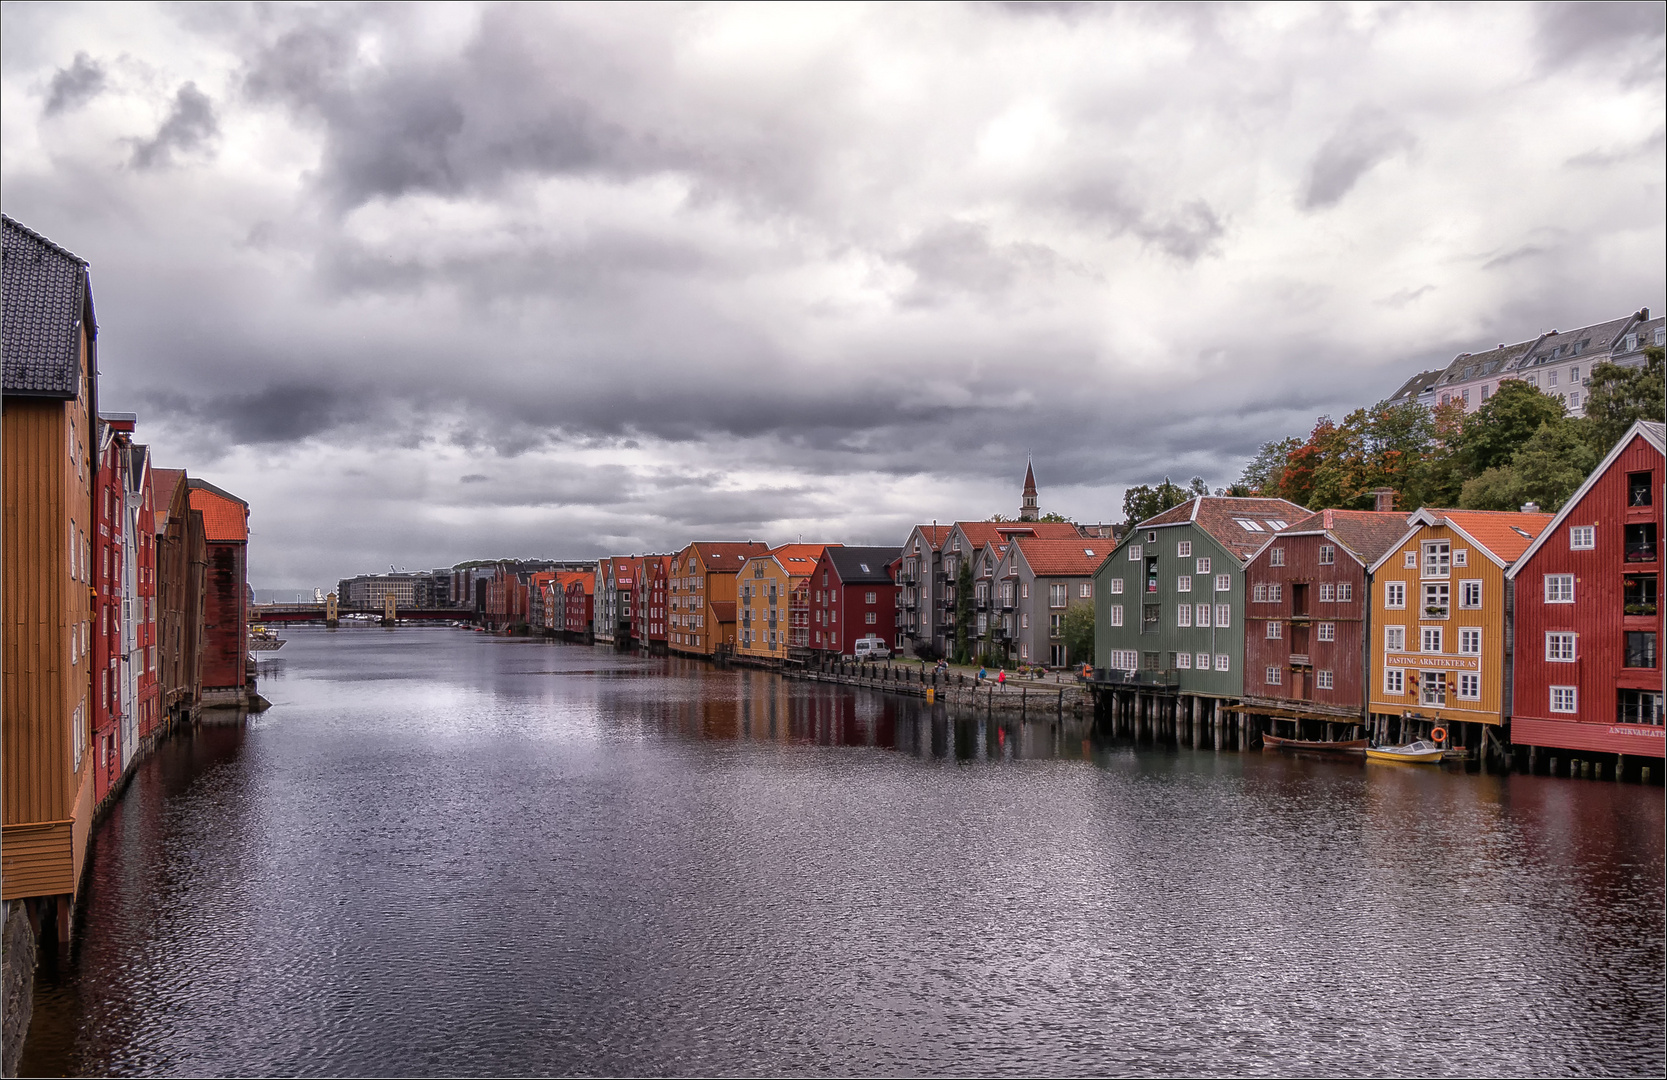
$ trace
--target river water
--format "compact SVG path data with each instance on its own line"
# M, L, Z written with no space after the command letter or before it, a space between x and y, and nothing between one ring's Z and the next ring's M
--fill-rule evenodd
M1663 796L1659 787L1131 746L1092 739L1088 724L955 719L920 701L687 662L448 630L297 629L261 681L275 707L247 723L174 739L144 764L97 836L75 949L42 964L24 1072L133 1074L850 1073L1660 1074L1663 1064Z

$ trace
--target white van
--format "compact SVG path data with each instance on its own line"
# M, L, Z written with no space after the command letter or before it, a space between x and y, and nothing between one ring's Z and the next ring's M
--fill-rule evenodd
M855 641L853 648L853 655L856 660L868 660L887 659L890 655L890 651L884 640L876 635L870 635Z

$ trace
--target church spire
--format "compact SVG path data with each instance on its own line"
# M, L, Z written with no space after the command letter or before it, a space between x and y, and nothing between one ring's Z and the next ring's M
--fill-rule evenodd
M1019 521L1037 521L1039 516L1037 492L1032 465L1027 454L1027 467L1024 481L1021 506L1019 516Z

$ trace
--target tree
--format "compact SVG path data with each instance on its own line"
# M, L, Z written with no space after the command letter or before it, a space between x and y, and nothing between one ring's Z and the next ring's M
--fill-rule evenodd
M1049 512L1041 515L1037 520L1040 522L1051 523L1064 523L1070 520L1065 516L1056 512Z
M1664 420L1664 403L1663 349L1658 346L1645 349L1646 363L1643 368L1630 368L1602 361L1592 368L1584 417L1587 440L1600 456L1607 453L1637 419Z
M969 644L969 629L974 619L972 574L969 560L962 558L957 576L955 605L956 617L954 662L963 664L968 662L971 656Z
M1278 490L1279 482L1287 464L1290 453L1303 444L1296 436L1263 443L1258 452L1247 464L1236 486L1242 486L1254 495L1274 495Z
M1189 491L1173 484L1167 476L1162 483L1154 488L1143 484L1125 490L1123 506L1127 524L1132 526L1165 510L1189 501L1193 497Z
M1495 393L1475 412L1465 417L1458 442L1458 454L1467 476L1476 477L1490 468L1507 464L1519 448L1545 424L1562 422L1566 414L1564 403L1520 379L1508 379L1500 383Z
M1600 459L1598 452L1588 442L1580 425L1571 419L1545 424L1515 453L1508 464L1490 468L1464 483L1459 505L1467 509L1514 510L1531 501L1547 512L1557 511L1585 480Z
M1062 634L1067 650L1071 664L1094 663L1095 615L1093 605L1079 602L1069 606L1063 614L1062 625Z

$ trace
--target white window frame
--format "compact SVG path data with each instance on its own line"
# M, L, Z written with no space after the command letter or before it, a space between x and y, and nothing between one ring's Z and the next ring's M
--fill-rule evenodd
M1231 616L1231 608L1230 604L1216 604L1214 614L1214 625L1218 628L1229 628L1231 624L1230 620Z
M1331 583L1321 583L1319 586L1319 593L1318 602L1323 603L1334 603L1336 598L1335 593L1335 585Z
M1320 545L1318 561L1321 565L1335 565L1335 549L1333 545Z
M1139 544L1131 544L1128 549L1128 561L1140 562L1144 559L1143 550L1143 545Z
M1404 696L1405 690L1404 670L1400 668L1384 668L1383 693Z
M1210 626L1212 621L1211 608L1211 604L1205 603L1195 605L1195 619L1194 626L1201 628L1206 628Z
M1226 672L1230 670L1230 654L1215 654L1214 658L1215 662L1215 670L1219 672Z
M1271 620L1266 623L1266 628L1265 635L1267 640L1282 640L1283 636L1282 632L1283 624L1277 620Z
M1337 583L1337 602L1342 603L1352 602L1352 583L1348 582Z
M1230 574L1216 574L1214 580L1214 591L1218 593L1230 592L1232 587L1232 578Z
M1334 690L1334 678L1332 670L1322 670L1316 672L1316 689Z
M1575 600L1575 576L1571 574L1545 574L1544 579L1544 602L1548 604L1573 604Z
M1201 652L1195 654L1195 658L1194 669L1208 671L1211 666L1209 653Z
M1556 714L1578 714L1578 688L1573 686L1554 686L1549 687L1549 711Z
M1269 566L1285 566L1284 554L1284 550L1281 546L1270 549L1270 553Z
M1109 595L1121 595L1124 591L1124 579L1119 577L1108 579L1109 591Z
M1317 640L1323 642L1331 642L1335 641L1335 623L1329 622L1319 622L1317 629Z
M1403 568L1408 569L1416 569L1418 565L1418 557L1416 551L1407 551L1403 553Z
M1093 595L1093 587L1091 583L1087 582L1079 583L1079 590L1078 599L1091 599Z
M1272 686L1278 686L1282 684L1281 674L1282 674L1280 667L1270 665L1265 670L1265 684Z
M1480 656L1482 651L1482 629L1466 627L1458 629L1458 655L1467 655Z
M1481 699L1481 691L1480 674L1475 672L1458 672L1458 683L1457 696L1460 700L1477 701Z
M1595 525L1579 525L1569 527L1569 546L1571 551L1578 550L1595 550Z
M1192 558L1192 544L1190 540L1183 540L1177 542L1177 558Z
M1399 581L1390 581L1385 583L1385 609L1404 610L1406 606L1406 583Z
M1190 628L1192 625L1192 619L1193 609L1191 603L1182 603L1177 606L1177 620L1176 624L1178 628Z
M1191 652L1181 652L1176 654L1175 663L1177 669L1188 670L1192 669L1192 662L1193 658Z
M1108 609L1108 622L1111 627L1122 627L1124 624L1124 608L1120 603L1115 605L1110 605Z
M1479 579L1464 579L1459 582L1459 608L1465 610L1480 610L1483 605L1483 582Z
M1420 627L1420 654L1438 655L1443 653L1444 636L1442 627Z
M1406 627L1402 625L1385 625L1384 630L1384 648L1386 652L1401 653L1405 652L1406 634Z
M1176 581L1176 591L1180 593L1190 593L1192 590L1192 575L1180 575Z
M1545 658L1546 662L1573 663L1577 661L1578 636L1575 632L1559 631L1547 631L1545 635Z
M1211 561L1209 557L1198 557L1195 564L1196 568L1195 572L1199 574L1207 574L1211 573Z

